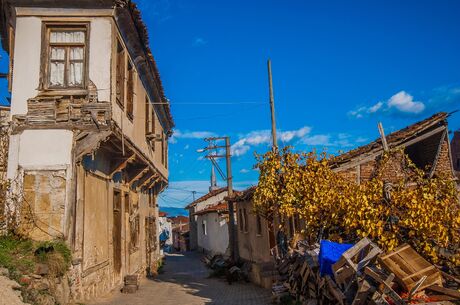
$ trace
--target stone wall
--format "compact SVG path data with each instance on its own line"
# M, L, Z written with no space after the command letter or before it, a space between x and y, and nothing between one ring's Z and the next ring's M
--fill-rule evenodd
M24 234L35 240L50 240L56 238L64 238L63 226L66 196L66 174L65 170L42 170L40 171L26 171L24 174L24 197L22 202L20 231Z

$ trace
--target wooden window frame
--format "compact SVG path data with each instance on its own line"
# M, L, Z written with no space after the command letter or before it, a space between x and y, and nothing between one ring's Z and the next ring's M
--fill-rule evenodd
M126 91L127 95L126 96L126 114L128 118L132 121L134 116L134 98L135 92L134 87L134 79L135 71L134 66L129 60L128 62L127 72Z
M61 91L76 90L83 90L87 88L89 76L89 46L90 26L90 22L52 22L48 21L42 23L42 33L41 64L40 75L41 73L40 82L40 89L45 90ZM50 83L50 65L51 47L53 46L66 48L64 77L64 86L52 86ZM83 47L83 67L82 84L79 86L68 86L68 70L70 66L70 62L68 54L71 47ZM68 30L75 31L83 31L85 34L85 39L83 43L50 43L50 34L52 30L64 31Z
M126 51L121 41L117 38L116 54L115 65L116 65L115 72L115 98L117 103L123 111L124 109L124 103L125 99L124 95L125 91L125 78L126 68L125 70L126 64Z
M242 214L242 209L238 209L239 223L239 228L241 232L244 232L244 220Z
M207 224L206 220L202 220L202 231L203 235L207 236Z
M246 208L243 208L244 225L244 231L246 234L249 230L248 221L248 217Z
M145 112L144 110L145 116L145 134L146 136L149 135L150 131L151 120L150 117L150 104L147 94L145 97Z
M261 216L258 214L256 214L256 235L258 236L262 236L262 223Z

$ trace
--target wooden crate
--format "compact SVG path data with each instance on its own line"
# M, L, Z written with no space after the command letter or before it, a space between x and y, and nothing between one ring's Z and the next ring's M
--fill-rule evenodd
M395 280L409 292L414 286L423 276L427 276L426 280L425 280L418 290L422 290L427 287L434 285L442 286L442 279L441 274L438 269L427 261L421 256L408 244L403 244L387 254L379 256L378 260L383 267L395 275Z
M336 263L332 265L332 268L334 275L336 281L339 286L351 283L350 279L354 277L369 264L375 261L378 255L382 252L380 248L369 239L367 238L363 238L351 248L344 252L341 257Z

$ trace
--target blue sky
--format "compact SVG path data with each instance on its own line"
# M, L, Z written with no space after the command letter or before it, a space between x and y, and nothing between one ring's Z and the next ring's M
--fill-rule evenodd
M354 148L378 137L377 121L382 121L387 134L440 111L452 111L460 108L460 1L308 1L300 0L280 1L142 0L137 1L149 30L151 47L160 70L166 94L171 101L173 115L176 122L176 132L170 144L170 189L160 196L160 206L184 206L192 200L192 190L197 191L197 196L205 194L209 184L210 162L202 159L196 150L206 145L202 138L209 135L230 136L233 144L233 170L236 188L240 189L257 182L257 172L253 170L254 152L264 153L270 145L269 129L270 125L266 60L270 57L272 61L277 123L281 145L293 144L297 150L326 149L331 153ZM451 130L460 128L460 113L456 113L449 120ZM5 59L1 58L1 67L5 68Z

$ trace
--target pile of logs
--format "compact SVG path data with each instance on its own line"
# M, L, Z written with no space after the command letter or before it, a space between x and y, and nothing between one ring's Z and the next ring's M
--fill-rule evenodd
M321 305L329 304L354 305L373 304L380 305L431 304L460 304L459 279L440 270L428 262L406 243L390 252L383 254L381 250L373 243L369 239L365 238L343 253L341 257L332 267L332 276L327 274L321 275L319 257L319 245L299 247L291 251L277 263L277 268L280 275L279 281L273 285L272 290L274 301L281 302L288 297L295 300L296 304Z

